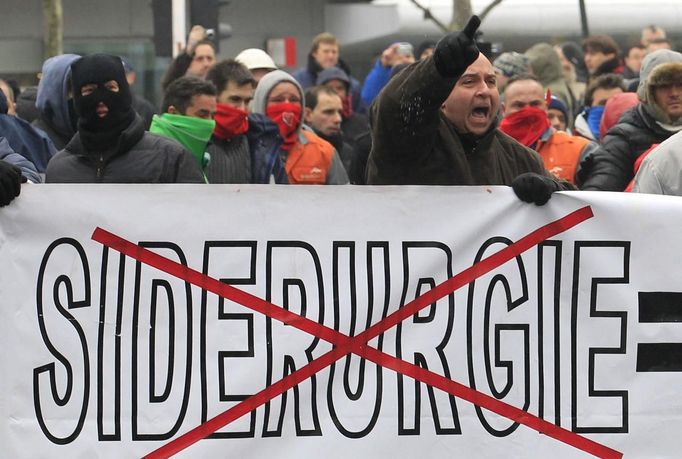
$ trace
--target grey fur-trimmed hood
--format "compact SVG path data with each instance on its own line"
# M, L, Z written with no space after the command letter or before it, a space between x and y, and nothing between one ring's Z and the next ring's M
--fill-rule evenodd
M673 123L665 112L655 101L654 90L656 86L673 83L682 83L682 54L671 50L663 49L651 53L646 56L643 61L640 73L640 81L637 92L639 99L642 103L644 110L657 121L660 123L671 125L677 125L682 124L682 118Z

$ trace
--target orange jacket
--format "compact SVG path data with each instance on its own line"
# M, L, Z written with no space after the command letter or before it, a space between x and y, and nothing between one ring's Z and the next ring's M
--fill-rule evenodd
M583 137L573 136L561 131L555 131L547 139L538 141L535 149L542 157L545 168L554 175L575 185L575 175L582 151L591 141Z
M327 178L334 154L334 149L332 145L311 132L302 130L303 139L296 143L287 156L285 167L290 184L318 184L325 185Z

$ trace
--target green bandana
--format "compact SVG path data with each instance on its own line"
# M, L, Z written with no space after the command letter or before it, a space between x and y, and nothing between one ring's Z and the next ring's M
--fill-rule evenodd
M209 156L205 151L212 134L215 127L215 121L188 116L165 113L162 116L154 115L152 121L149 132L161 135L178 141L196 158L202 169L207 166Z

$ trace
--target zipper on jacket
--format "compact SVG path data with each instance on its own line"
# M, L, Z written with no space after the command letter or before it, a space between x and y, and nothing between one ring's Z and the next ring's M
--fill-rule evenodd
M96 174L97 179L101 179L103 175L104 164L103 155L100 155L100 157L97 166L97 176Z

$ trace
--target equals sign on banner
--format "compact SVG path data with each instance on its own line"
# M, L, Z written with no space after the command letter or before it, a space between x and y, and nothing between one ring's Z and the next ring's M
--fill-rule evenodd
M639 323L669 323L682 322L682 293L676 292L638 292ZM638 343L636 372L682 372L682 342L671 343Z

